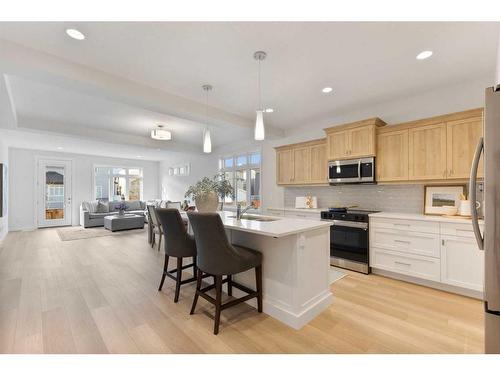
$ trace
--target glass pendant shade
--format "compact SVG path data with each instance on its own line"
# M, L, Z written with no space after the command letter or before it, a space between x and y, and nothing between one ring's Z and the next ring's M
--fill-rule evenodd
M265 139L265 132L263 116L263 112L262 110L258 110L257 112L256 110L256 119L254 133L254 139L260 141Z
M203 152L206 153L211 153L212 149L211 140L210 130L208 128L204 130L203 137Z

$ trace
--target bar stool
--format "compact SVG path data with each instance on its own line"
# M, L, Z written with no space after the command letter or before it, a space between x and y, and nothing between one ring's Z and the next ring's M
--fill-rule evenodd
M214 334L217 335L219 331L220 317L221 311L253 298L257 298L258 312L262 312L262 254L257 251L243 247L229 244L221 218L217 213L202 213L188 212L189 220L195 236L197 248L197 263L198 267L196 291L190 314L194 314L199 295L216 306L215 310ZM255 291L234 281L231 276L245 271L255 268L256 287ZM232 286L248 294L243 297L222 304L222 283L228 283L228 294L232 297ZM215 284L201 288L203 273L214 276ZM209 296L206 292L215 288L216 298ZM223 279L224 274L228 277Z
M148 205L147 207L148 213L148 227L150 228L151 232L152 239L151 240L151 247L155 248L154 247L155 243L156 243L156 234L158 234L159 238L158 247L158 251L160 250L163 233L162 226L160 225L157 213L158 208L152 205Z
M176 281L174 302L177 303L179 298L180 286L196 280L197 267L196 258L197 251L195 241L193 236L188 234L183 220L178 210L174 208L155 209L160 223L162 227L165 239L165 259L164 268L159 288L160 292L167 276ZM182 281L182 270L189 268L193 266L193 277ZM170 256L177 258L177 267L168 271L168 264ZM183 258L193 257L193 263L183 266Z

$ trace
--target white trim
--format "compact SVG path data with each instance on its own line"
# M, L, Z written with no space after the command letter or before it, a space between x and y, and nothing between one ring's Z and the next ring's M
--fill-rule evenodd
M39 228L39 218L38 203L39 205L38 196L39 192L38 189L39 175L40 177L39 164L40 160L52 161L57 162L61 162L61 161L70 163L71 171L70 175L71 177L71 202L70 206L71 208L70 221L70 225L73 226L74 224L73 215L75 207L74 203L75 189L75 167L74 169L75 162L75 158L61 158L36 154L34 157L35 168L34 191L33 202L34 200L34 229ZM22 227L19 229L12 229L15 230L32 230L31 227Z

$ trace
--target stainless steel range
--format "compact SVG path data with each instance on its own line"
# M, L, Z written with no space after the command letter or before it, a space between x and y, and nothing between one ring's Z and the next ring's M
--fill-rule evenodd
M369 219L368 215L377 211L355 210L351 210L344 208L333 208L328 211L321 211L321 219L334 222L330 230L330 264L336 266L367 274L370 272L369 261Z

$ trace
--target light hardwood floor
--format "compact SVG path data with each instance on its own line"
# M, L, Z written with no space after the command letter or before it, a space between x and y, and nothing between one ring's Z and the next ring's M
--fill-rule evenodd
M483 313L480 301L378 276L352 273L333 284L334 302L330 308L297 332L265 314L259 314L251 307L243 305L223 311L219 336L212 335L213 309L205 300L199 299L196 315L189 315L194 287L190 285L182 288L179 304L173 304L173 281L167 278L162 292L157 292L163 264L163 255L147 245L146 232L62 242L54 228L34 231L10 233L0 246L0 352L5 353L478 353L483 352Z

